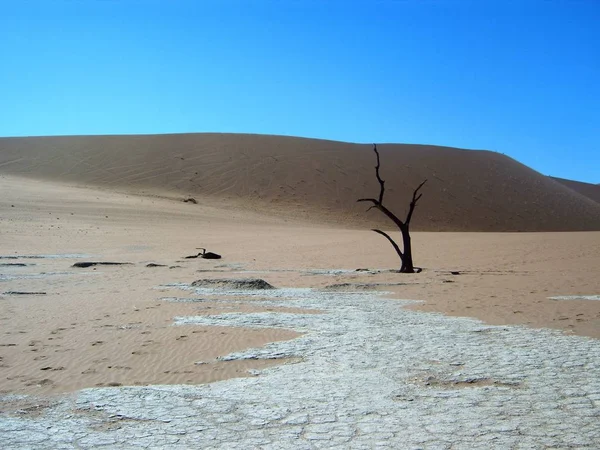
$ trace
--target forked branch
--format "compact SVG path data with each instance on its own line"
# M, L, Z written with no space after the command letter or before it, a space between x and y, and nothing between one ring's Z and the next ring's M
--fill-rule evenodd
M374 204L366 211L368 211L373 208L379 209L382 212L389 218L399 227L404 226L404 223L376 199L372 198L365 198L357 200L357 202L370 202Z
M414 191L413 193L412 200L409 207L409 211L406 218L405 223L408 226L412 217L415 207L418 201L422 196L422 193L418 194L419 191L427 181L427 179L425 179Z

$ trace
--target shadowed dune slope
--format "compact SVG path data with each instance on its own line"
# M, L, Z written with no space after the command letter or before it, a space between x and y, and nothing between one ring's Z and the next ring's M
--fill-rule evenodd
M600 204L600 184L594 184L576 181L555 177L550 177L554 180L583 195L591 199Z
M379 188L374 172L375 158L371 145L279 136L207 133L199 134L0 138L0 173L178 198L193 196L201 202L215 200L276 215L313 221L338 223L344 226L378 226L391 224L376 210L365 214L366 204L356 204L356 198L378 196ZM381 144L382 177L386 180L385 205L403 218L414 188L424 179L428 179L413 220L413 228L422 230L489 231L533 231L600 230L600 203L499 153L423 145Z

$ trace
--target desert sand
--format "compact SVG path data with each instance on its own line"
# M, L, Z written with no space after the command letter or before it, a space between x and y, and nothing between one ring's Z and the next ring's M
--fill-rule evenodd
M592 295L600 292L597 269L600 265L600 232L555 233L413 233L416 263L426 269L422 274L404 275L388 272L399 267L397 256L386 241L368 230L343 229L236 210L211 202L194 204L5 176L1 177L3 254L17 259L2 259L2 292L45 292L45 295L3 295L0 308L3 333L1 389L5 392L43 393L72 391L80 388L113 384L201 383L245 374L246 369L260 368L264 363L194 365L242 349L298 335L288 330L222 330L211 327L190 330L171 326L173 317L197 312L198 305L164 301L172 294L161 290L160 285L210 278L259 276L275 286L323 288L333 284L368 285L395 293L392 297L424 301L412 308L461 316L473 316L494 324L519 324L560 329L570 333L600 338L600 302L582 300L556 301L548 297L566 295ZM204 246L225 256L220 260L184 259ZM112 261L133 263L121 266L70 267L79 261ZM203 313L219 313L219 305L203 304ZM239 304L239 311L262 311L248 302ZM361 268L380 269L383 273L367 274L353 271ZM343 271L330 274L307 274L307 270ZM17 256L57 255L49 258L21 258ZM151 262L165 267L145 267Z
M195 385L238 377L253 377L267 367L298 362L298 357L223 359L226 355L305 336L305 330L279 327L214 326L210 324L174 324L176 317L207 317L240 312L240 317L267 313L324 315L318 305L270 304L242 294L234 303L175 289L199 279L260 278L280 288L310 288L318 292L385 291L388 298L417 301L396 307L478 319L488 324L557 329L567 336L600 337L600 301L589 299L554 300L559 296L598 296L600 292L600 205L592 198L498 154L431 147L383 146L382 160L399 172L388 169L390 205L402 211L411 187L424 177L430 180L415 214L413 244L416 265L425 270L413 275L393 273L401 265L389 243L368 228L383 221L353 204L357 197L377 194L371 147L299 139L252 136L184 135L167 137L107 137L0 139L0 330L0 394L27 394L37 399L98 387L173 385ZM185 259L200 247L222 254L221 260ZM10 415L30 404L21 400L4 402L3 413ZM77 268L72 264L85 261L129 263L124 265ZM314 148L304 155L305 140Z

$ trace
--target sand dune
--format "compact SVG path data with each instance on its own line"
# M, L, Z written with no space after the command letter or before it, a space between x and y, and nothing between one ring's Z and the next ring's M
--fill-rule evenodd
M581 194L591 199L600 204L600 184L595 184L587 183L554 177L551 177L552 179Z
M376 210L366 214L364 204L356 204L356 198L378 196L378 185L374 176L374 154L368 145L289 137L235 134L176 134L170 135L98 136L0 138L0 173L178 198L192 196L207 201L220 201L284 217L341 224L347 227L389 224ZM527 231L600 230L600 204L582 191L555 181L499 153L422 145L381 144L382 177L387 180L386 205L402 217L414 186L428 178L413 226L417 230L446 231Z

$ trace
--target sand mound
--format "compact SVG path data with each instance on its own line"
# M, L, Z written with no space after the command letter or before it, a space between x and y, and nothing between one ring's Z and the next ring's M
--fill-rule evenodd
M0 173L24 176L170 197L179 200L192 197L200 202L216 201L288 218L357 226L391 225L377 210L366 214L364 204L356 204L357 198L377 196L379 187L374 176L374 156L370 145L288 137L238 134L178 134L174 135L96 136L0 138ZM386 144L379 146L382 160L382 175L386 182L386 205L400 216L404 216L413 188L428 178L412 227L422 230L505 231L600 230L600 205L595 201L503 155L487 151L467 151L454 148L421 145ZM190 204L190 209L203 206Z
M193 282L191 285L195 287L212 288L218 287L224 289L249 290L260 290L275 289L273 286L264 280L260 279L200 279Z

